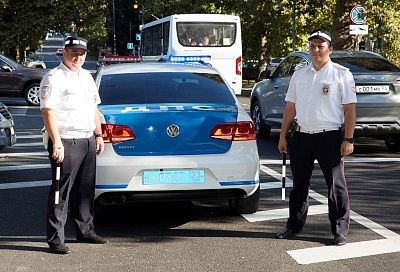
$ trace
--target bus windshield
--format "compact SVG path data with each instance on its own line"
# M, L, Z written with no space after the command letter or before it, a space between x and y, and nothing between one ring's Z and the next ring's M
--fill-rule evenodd
M231 46L235 43L236 37L236 24L234 23L201 22L177 22L177 34L178 40L181 45L185 47L201 46L212 47L227 47Z

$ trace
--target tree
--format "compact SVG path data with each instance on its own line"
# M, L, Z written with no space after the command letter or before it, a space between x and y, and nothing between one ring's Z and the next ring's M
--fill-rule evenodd
M104 44L106 33L105 25L106 17L107 0L72 0L68 1L48 0L32 0L28 1L20 0L0 0L0 15L2 19L0 22L0 51L13 58L21 60L25 50L33 51L40 46L40 42L45 36L48 30L54 30L62 32L76 32L94 42L88 44L93 49L97 48L99 42Z
M355 37L349 35L349 26L351 22L348 14L354 4L354 0L327 0L323 1L297 0L217 0L213 1L203 0L137 0L143 7L144 22L152 21L158 18L181 13L219 13L239 15L241 19L243 46L243 59L248 60L263 60L271 56L283 56L295 49L307 49L307 36L314 28L325 28L333 34L334 48L350 50L355 48ZM0 0L0 50L12 57L19 57L24 50L34 50L40 46L40 41L48 30L52 29L61 32L76 32L81 36L88 38L91 52L96 54L98 47L105 47L107 35L107 21L109 28L112 22L110 14L112 0L32 0L28 1L18 0ZM400 65L400 13L400 2L396 0L363 0L363 4L367 10L367 23L369 27L369 34L361 38L372 49L376 50L394 62ZM133 3L133 0L113 0L119 2Z

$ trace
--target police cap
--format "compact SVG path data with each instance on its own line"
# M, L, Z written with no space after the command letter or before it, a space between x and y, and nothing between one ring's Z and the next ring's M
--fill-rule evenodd
M320 29L321 30L317 30L313 31L311 35L309 36L308 41L309 41L315 38L318 39L319 39L325 42L331 43L331 35L328 31Z
M65 42L65 46L66 50L68 48L82 49L87 50L87 40L83 38L78 37L74 37L70 36L66 38Z

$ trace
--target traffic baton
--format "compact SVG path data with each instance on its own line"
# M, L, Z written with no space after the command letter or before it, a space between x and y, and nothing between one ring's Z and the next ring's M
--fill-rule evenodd
M282 154L282 200L285 200L285 189L286 183L285 185L286 181L286 154L284 151Z
M59 194L60 172L61 169L60 164L57 164L56 170L56 174L55 189L55 203L56 205L59 204Z

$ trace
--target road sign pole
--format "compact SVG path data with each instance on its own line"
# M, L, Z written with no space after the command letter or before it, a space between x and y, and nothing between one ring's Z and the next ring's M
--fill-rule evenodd
M355 35L355 40L356 38L355 45L355 51L359 51L359 36L361 35Z

